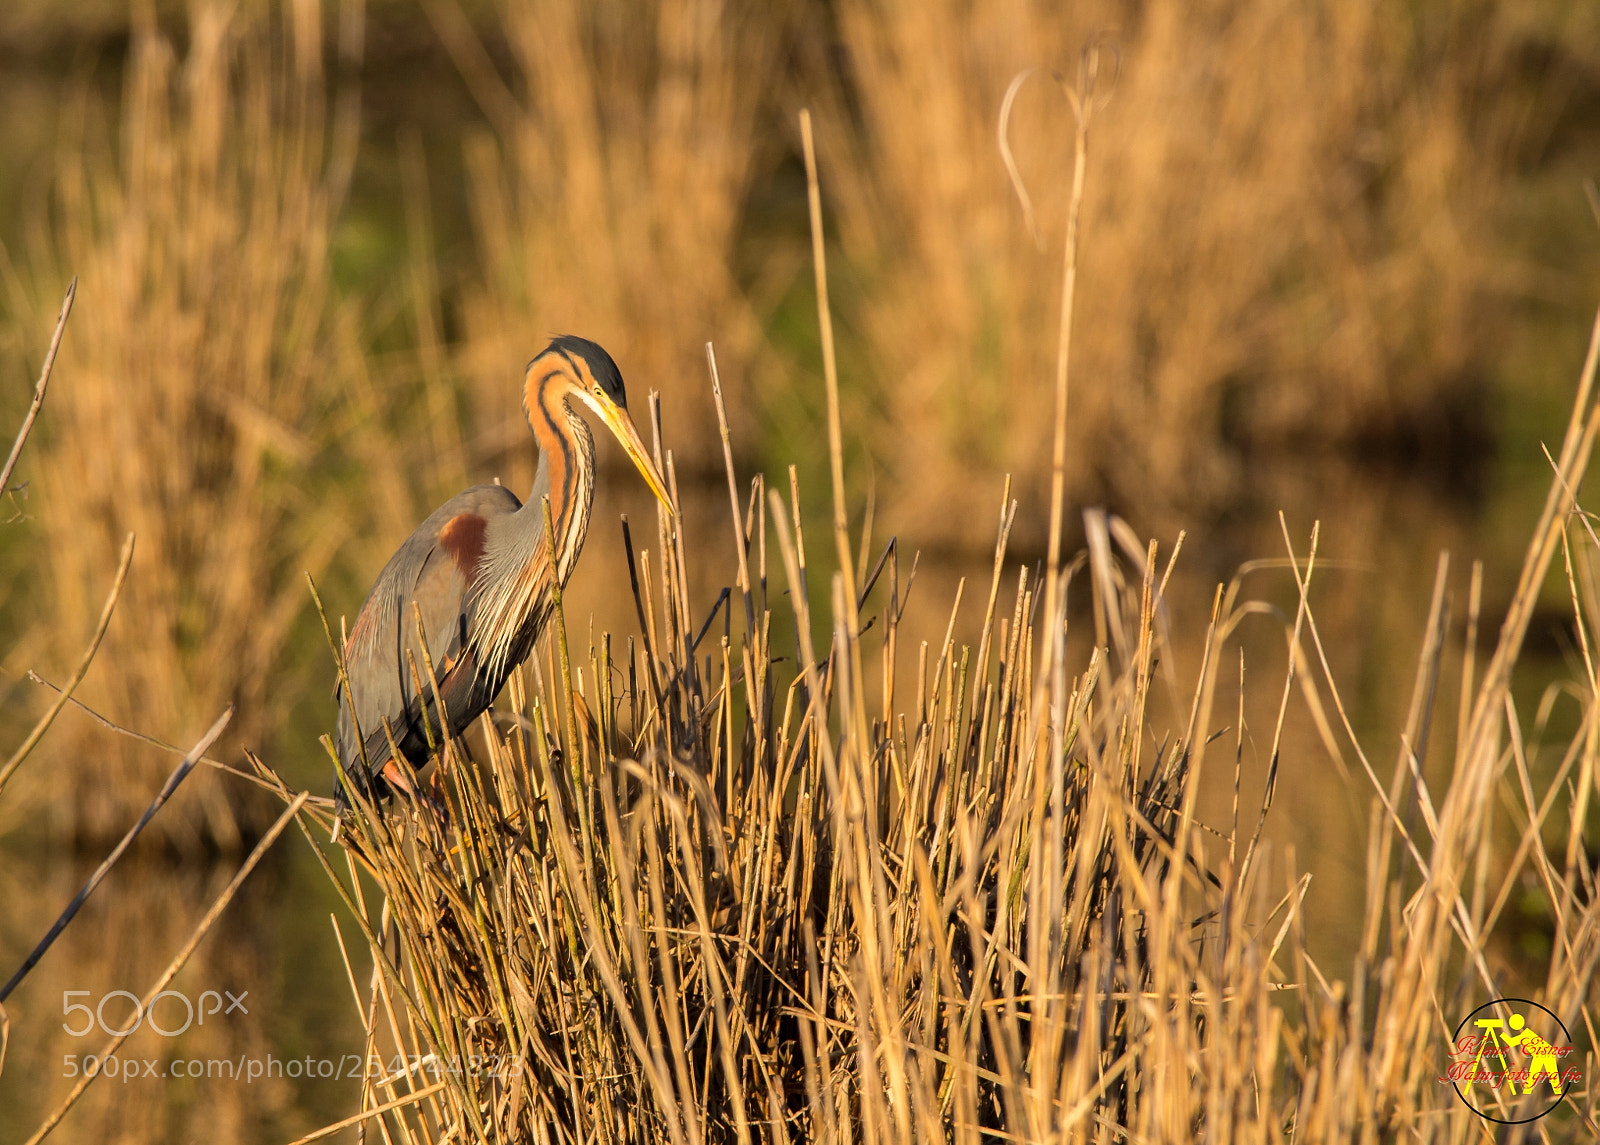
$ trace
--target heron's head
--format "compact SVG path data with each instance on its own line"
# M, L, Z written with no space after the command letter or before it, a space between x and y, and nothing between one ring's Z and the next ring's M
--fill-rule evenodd
M623 379L615 362L605 350L594 342L571 335L562 335L553 339L547 348L528 364L525 380L524 406L529 409L544 387L552 385L559 387L557 396L576 398L589 407L612 433L641 473L650 489L670 512L674 510L664 483L651 458L628 411Z

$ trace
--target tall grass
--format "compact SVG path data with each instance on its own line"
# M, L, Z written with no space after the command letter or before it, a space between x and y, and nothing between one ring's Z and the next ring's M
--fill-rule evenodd
M272 711L271 683L304 600L299 573L325 567L340 538L339 518L309 479L330 428L347 347L330 287L330 237L349 140L337 140L330 159L323 82L320 9L314 0L299 0L283 9L282 22L233 16L218 4L195 7L183 58L151 20L135 27L119 116L87 86L76 98L52 179L48 209L7 279L13 311L33 324L75 273L84 305L63 348L47 426L36 444L39 494L29 507L40 527L45 628L75 632L96 608L114 553L129 531L139 536L139 558L105 645L117 672L91 674L79 698L116 721L173 740L232 701L242 713L236 734L257 743ZM171 762L129 741L88 734L56 743L75 763L50 772L50 807L70 832L92 840L119 836L164 778ZM237 846L241 829L232 789L209 773L195 776L161 826L177 844Z
M1006 562L1016 503L997 502L999 529L978 644L905 647L898 640L909 585L892 545L852 601L842 572L823 585L807 579L808 534L794 503L758 476L745 493L729 468L733 590L726 612L691 614L683 553L700 542L658 518L654 553L628 551L642 638L575 645L559 613L544 653L518 671L474 758L453 741L438 756L450 828L429 810L361 808L346 836L349 870L328 868L375 959L371 982L352 981L353 1005L374 1054L409 1061L363 1090L363 1119L384 1118L388 1134L418 1140L723 1141L1480 1140L1485 1125L1439 1077L1457 1022L1483 1001L1506 994L1535 999L1593 1044L1600 916L1587 850L1596 777L1595 538L1574 514L1573 490L1600 431L1599 320L1557 470L1493 654L1481 665L1469 638L1458 704L1435 690L1452 615L1443 563L1399 760L1387 768L1354 741L1316 617L1317 539L1284 538L1300 600L1285 622L1290 678L1244 683L1282 696L1270 743L1271 773L1261 807L1236 809L1231 829L1204 824L1195 813L1201 773L1236 769L1245 733L1215 700L1238 670L1225 651L1249 605L1220 585L1195 679L1163 677L1170 629L1202 618L1168 615L1164 594L1177 552L1114 559L1122 527L1093 516L1085 568L1103 640L1084 663L1039 650L1066 634L1066 604L1045 618L1035 575ZM1318 888L1258 840L1274 788L1309 765L1278 775L1284 713L1297 690L1316 696L1369 780L1372 812L1364 916L1350 966L1318 965L1307 951L1306 905ZM1542 586L1563 553L1585 668L1567 687L1580 699L1581 725L1553 764L1512 698L1513 674ZM1591 1053L1581 1082L1533 1134L1566 1140L1595 1124ZM1531 880L1549 955L1529 959L1504 907ZM1431 787L1414 762L1454 727L1453 771ZM795 633L797 660L773 655L781 631ZM1477 582L1464 610L1469 633L1481 624ZM1502 1117L1528 1111L1502 1094Z
M101 1137L120 1135L132 1122L143 1136L171 1135L182 1118L233 1135L283 1098L270 1083L258 1089L209 1089L196 1101L165 1085L155 1065L170 1060L175 1037L187 1051L230 1049L235 1039L265 1052L267 1040L259 1027L243 1031L238 1039L223 1036L215 1022L206 1030L203 1009L179 995L188 1012L180 1019L171 1003L160 1031L154 1008L196 953L208 931L306 798L302 795L278 819L220 893L223 872L198 873L170 870L169 855L158 854L120 895L94 893L220 735L233 713L229 706L184 757L146 809L72 897L62 884L74 880L70 866L56 865L42 882L38 865L13 863L4 866L0 895L27 944L19 947L9 925L0 936L0 958L17 969L0 984L0 1073L9 1063L18 1091L32 1094L35 1101L7 1104L0 1122L6 1131L36 1124L55 1069L79 1082L29 1140L37 1141L50 1131L103 1071L119 1078L119 1093L102 1085L77 1117ZM27 1034L12 1051L7 1000L25 1013L52 994L65 1007L76 997L94 996L83 984L97 982L108 966L156 980L141 1000L122 988L110 991L108 998L125 997L135 1011L129 1023L86 1055L81 1038L111 1027L98 1008L87 1026L26 1023ZM11 782L36 753L91 668L120 602L135 551L134 535L129 533L96 629L70 678L0 766L0 796L16 791ZM0 488L14 507L27 485L10 483L43 410L79 283L74 279L66 292L34 391L33 400L0 470ZM212 944L190 967L186 983L261 977L263 951L252 945ZM197 892L204 892L211 905L197 927L182 917ZM21 532L25 513L6 518L3 528ZM52 954L52 948L74 920L79 924ZM151 963L169 959L158 975Z
M1421 442L1436 458L1469 448L1490 345L1488 292L1507 287L1487 225L1503 188L1511 130L1474 93L1502 89L1508 30L1495 14L1466 5L1424 15L1411 5L1102 3L1069 7L1019 0L977 6L948 2L898 6L848 0L836 6L839 53L814 42L803 80L808 99L835 93L820 138L835 178L842 243L861 280L858 325L877 385L855 412L889 473L887 513L929 544L981 545L986 489L1008 472L1033 493L1048 477L1051 346L1059 244L1073 159L1070 109L1046 72L1023 87L1010 122L1010 142L1037 215L1038 247L997 156L996 123L1007 84L1026 68L1056 69L1071 83L1081 45L1103 36L1121 57L1090 156L1079 330L1080 391L1073 405L1069 484L1077 498L1138 507L1149 521L1193 520L1249 498L1257 477L1250 460L1304 446ZM1043 548L1024 522L1019 542Z
M1284 625L1293 677L1244 687L1313 695L1372 787L1372 839L1359 941L1349 966L1316 964L1305 906L1318 891L1259 839L1260 807L1217 829L1197 815L1201 779L1245 754L1229 640L1251 607L1229 586L1209 617L1171 613L1168 553L1101 515L1087 517L1088 553L1051 613L1033 567L1008 565L1014 539L1033 552L1048 524L1000 492L1014 468L1028 506L1047 472L1044 418L1056 259L1035 256L991 147L998 97L1019 66L1065 55L1093 29L1012 8L863 7L835 6L851 70L827 122L859 326L883 385L847 400L896 469L889 517L919 541L966 541L1000 520L976 641L907 642L910 559L894 548L828 579L810 574L797 483L729 480L733 548L719 559L732 595L708 618L689 573L720 563L682 517L631 540L640 640L569 641L565 624L519 674L472 755L446 744L440 766L451 828L402 804L348 825L349 867L330 869L378 971L351 986L362 1033L381 1060L413 1063L366 1081L361 1108L395 1139L971 1141L1002 1139L1477 1139L1483 1126L1434 1080L1454 1020L1493 993L1526 991L1594 1041L1595 904L1589 827L1595 778L1595 541L1572 502L1600 424L1592 350L1558 472L1493 657L1481 666L1469 638L1457 710L1437 692L1452 609L1440 578L1400 757L1391 768L1363 754L1337 697L1317 563L1291 550L1300 604ZM621 6L503 5L510 82L447 0L427 8L483 104L490 129L469 143L482 279L441 301L424 252L412 267L421 400L434 441L414 453L385 362L358 359L328 270L350 139L328 137L319 6L291 0L278 23L197 4L185 55L141 23L119 114L83 95L34 242L7 275L11 310L35 330L72 270L83 284L31 503L46 550L48 627L81 629L125 531L139 533L141 558L85 699L125 723L171 737L236 699L247 744L283 713L268 690L303 604L299 570L325 568L349 514L317 465L334 435L381 529L406 528L414 495L501 454L522 428L486 424L517 361L551 329L582 329L620 348L635 382L669 389L667 436L702 469L721 435L696 369L702 339L716 334L728 376L758 368L766 349L729 266L757 138L758 87L782 56L784 24L665 1L634 24ZM1404 21L1407 9L1118 7L1122 76L1093 153L1071 458L1074 490L1215 508L1241 492L1245 444L1391 433L1460 383L1480 346L1479 267L1463 243L1495 191L1458 99L1474 65L1462 33ZM1577 734L1551 747L1547 704L1529 721L1511 694L1520 647L1556 554L1565 559L1579 653ZM100 837L124 828L166 770L123 744L83 740L58 754L76 831ZM1050 237L1067 137L1042 81L1024 90L1010 139ZM232 792L199 773L163 822L184 843L237 837ZM1588 1083L1535 1131L1554 1141L1594 1127ZM1094 653L1066 658L1067 598L1094 600ZM1418 761L1454 727L1452 774L1430 787ZM1193 678L1177 677L1173 647L1186 630L1207 650ZM426 216L411 178L412 232L426 248ZM1465 624L1482 623L1476 581Z
M662 389L681 470L715 474L719 443L699 375L700 343L714 336L728 381L734 442L755 458L765 440L804 441L812 425L796 394L797 324L768 304L804 270L804 236L790 231L772 110L797 89L818 106L844 255L840 342L869 368L848 372L843 400L853 436L877 462L878 515L926 546L982 552L990 491L1010 472L1026 504L1048 475L1049 330L1055 310L1055 258L1035 249L994 147L996 111L1008 83L1024 65L1069 65L1083 41L1108 28L1121 46L1121 72L1091 152L1078 343L1082 380L1070 417L1069 490L1157 524L1228 514L1258 490L1256 460L1287 445L1407 443L1477 408L1489 334L1486 217L1505 197L1502 117L1483 114L1482 88L1502 77L1523 22L1468 7L1412 20L1402 7L1116 5L1058 13L1027 4L730 8L671 0L644 6L429 0L426 34L458 64L481 114L462 125L473 241L469 267L435 273L427 150L404 142L394 198L405 204L411 258L400 296L415 315L397 352L370 335L396 284L363 279L336 293L328 272L358 127L353 104L330 115L324 32L337 24L341 60L359 58L361 4L293 0L263 9L200 4L164 38L139 7L120 100L81 91L69 104L46 198L8 272L4 342L26 346L75 270L95 304L67 351L55 430L40 441L41 491L29 508L48 535L40 632L83 626L124 531L141 535L128 615L110 635L126 680L90 679L86 700L170 740L236 699L238 740L255 743L317 684L302 660L283 672L305 567L364 584L389 550L445 494L492 475L525 487L530 465L506 380L551 330L581 330L615 349L637 391ZM1065 105L1042 76L1021 91L1009 134L1047 241L1059 235L1069 133ZM114 743L64 806L88 805L76 828L105 836L126 818L105 775L160 776L135 747ZM215 791L196 783L204 834L232 837ZM1016 541L1036 553L1044 536L1024 517Z
M728 369L741 375L760 366L761 324L735 277L735 244L759 149L757 129L787 27L788 2L750 7L713 0L653 0L645 4L534 0L499 4L485 36L510 53L511 75L503 80L457 0L434 0L426 9L482 107L489 128L464 133L478 274L461 297L462 356L469 389L483 412L479 427L483 447L497 452L522 443L521 422L503 423L486 412L501 409L506 376L553 333L584 331L630 362L630 379L666 394L682 435L681 465L714 472L717 445L705 390L697 384L703 342L716 338ZM756 408L739 408L735 421L745 431L756 424Z

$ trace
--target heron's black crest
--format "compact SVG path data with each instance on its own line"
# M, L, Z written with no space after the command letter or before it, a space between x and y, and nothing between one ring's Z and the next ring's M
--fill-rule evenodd
M576 365L575 359L583 359L595 379L615 404L625 410L627 405L623 381L618 367L607 351L592 341L574 335L561 335L554 338L543 353L560 353Z

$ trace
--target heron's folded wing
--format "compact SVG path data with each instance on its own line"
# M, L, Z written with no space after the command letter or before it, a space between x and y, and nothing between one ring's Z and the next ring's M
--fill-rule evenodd
M422 739L421 716L433 689L429 677L429 659L448 707L454 671L461 662L465 633L464 604L481 552L488 520L515 511L521 504L510 491L493 485L475 487L448 500L405 541L386 564L350 630L345 656L357 716L370 765L375 768L389 755L385 721L402 751L413 752L402 741ZM358 752L347 706L341 710L339 744L342 757L350 764Z

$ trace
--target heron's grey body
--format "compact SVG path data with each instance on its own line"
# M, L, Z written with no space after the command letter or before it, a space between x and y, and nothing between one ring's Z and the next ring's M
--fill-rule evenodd
M460 522L483 521L482 548L487 548L492 527L523 509L515 495L501 486L479 485L456 495L439 508L404 542L383 569L349 633L347 664L375 666L376 670L351 672L351 698L340 705L336 747L348 774L365 791L364 779L379 776L392 755L389 738L406 758L418 764L426 758L430 734L436 744L444 737L418 632L418 614L453 735L486 706L503 683L471 671L462 654L470 656L471 592L478 563L468 544L441 543L449 534L465 534ZM357 723L366 752L358 747Z

